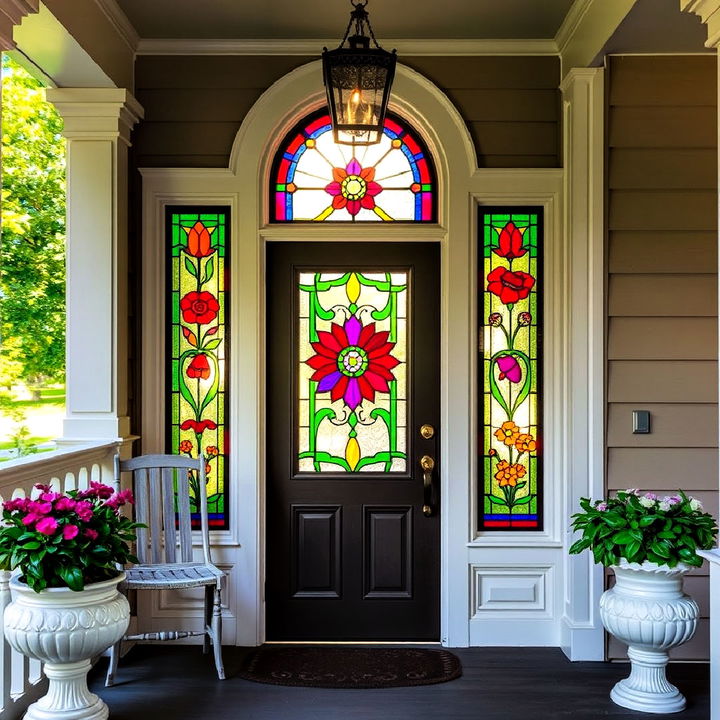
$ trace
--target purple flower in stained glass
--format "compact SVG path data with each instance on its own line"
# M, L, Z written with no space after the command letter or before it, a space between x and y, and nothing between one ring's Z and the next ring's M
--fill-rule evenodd
M501 380L507 379L514 383L519 383L522 376L521 368L516 358L511 355L505 355L500 357L495 361L500 371L499 378Z
M389 392L389 381L395 380L391 370L401 362L390 354L396 343L386 341L389 335L387 331L376 332L375 323L364 325L354 316L350 316L342 325L332 323L330 332L318 331L318 341L311 344L316 354L305 361L315 371L310 380L318 382L317 392L330 392L332 403L342 398L349 409L354 411L365 399L374 402L376 392Z
M375 208L375 202L374 197L380 193L383 189L380 184L374 181L375 173L375 167L362 168L358 161L354 157L345 168L333 168L333 181L325 187L325 191L333 196L332 206L336 209L346 208L350 215L356 216L362 208L371 210Z

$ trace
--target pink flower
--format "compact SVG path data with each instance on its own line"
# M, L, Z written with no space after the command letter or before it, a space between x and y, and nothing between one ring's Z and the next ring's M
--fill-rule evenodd
M40 490L44 492L51 492L51 486L48 484L42 484L38 483L34 485L34 488Z
M649 492L645 494L644 497L650 500L657 500L657 496L655 493Z
M325 191L333 196L332 207L338 209L346 208L348 213L353 217L357 215L362 208L373 210L376 204L374 199L383 189L381 185L374 181L375 175L375 167L368 167L363 169L356 159L352 158L345 168L333 168L333 181L325 187Z
M52 535L56 531L58 527L58 523L56 519L48 516L49 517L44 517L37 522L36 527L37 532L46 535Z
M102 483L91 481L89 489L79 492L77 496L81 498L96 497L102 499L106 499L112 496L114 491L113 488Z
M39 499L42 501L51 503L58 499L58 498L62 497L60 493L52 492L45 492L41 494Z
M17 499L6 501L2 504L4 509L10 511L21 511L26 512L30 503L33 502L28 498L17 498Z
M132 490L128 489L119 492L106 501L104 504L115 509L117 509L127 503L133 504L134 500Z
M56 501L55 506L55 511L71 511L75 509L76 505L76 501L69 497L63 496Z
M27 526L30 526L42 517L34 513L30 512L22 519L22 523Z
M500 371L499 376L500 381L506 379L513 383L519 383L522 377L521 368L516 358L511 355L502 355L495 361Z
M72 524L68 524L63 529L63 540L71 540L75 538L78 534L79 530L78 526Z
M83 535L91 540L94 540L98 538L98 532L90 528L86 528L84 532Z
M672 506L681 503L681 499L680 497L676 495L677 496L670 496L663 498L663 501L667 503L668 505Z
M596 505L596 509L600 511L606 511L608 506L606 502L601 502Z
M75 512L81 521L88 522L93 516L93 507L91 503L87 501L83 500L76 503L75 508Z
M28 505L28 509L38 514L42 515L46 515L53 511L52 502L45 502L33 501Z

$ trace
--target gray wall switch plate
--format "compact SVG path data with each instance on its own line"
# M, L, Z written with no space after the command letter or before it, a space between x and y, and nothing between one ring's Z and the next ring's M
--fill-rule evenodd
M646 434L650 433L650 415L649 411L643 410L635 410L632 412L633 424L633 434Z

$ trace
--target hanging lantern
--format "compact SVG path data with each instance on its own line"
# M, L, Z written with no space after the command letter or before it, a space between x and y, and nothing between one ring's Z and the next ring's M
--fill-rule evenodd
M390 52L382 49L376 41L366 9L367 0L356 2L351 1L353 8L349 24L340 45L334 50L324 49L322 57L324 80L335 140L339 143L354 145L370 145L381 141L384 121L396 64L396 50ZM371 39L376 47L370 47ZM348 47L342 47L347 40Z

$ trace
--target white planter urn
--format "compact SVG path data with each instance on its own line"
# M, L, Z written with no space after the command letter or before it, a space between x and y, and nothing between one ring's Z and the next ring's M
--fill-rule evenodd
M83 591L73 591L68 588L52 588L36 593L15 576L9 581L13 600L4 611L4 637L14 649L27 656L44 662L44 671L49 681L48 693L30 706L25 716L26 720L103 720L109 716L108 706L96 695L90 692L87 685L87 674L91 666L91 658L98 655L120 639L126 632L129 622L129 606L125 597L117 591L117 586L125 577L124 573L108 580L87 585Z
M671 713L683 710L687 701L676 687L667 681L665 672L668 661L668 650L689 640L695 633L699 611L696 602L682 591L683 576L692 568L684 563L672 568L647 561L643 563L625 563L612 567L616 578L615 586L603 594L600 600L600 615L605 628L618 639L628 645L628 656L631 662L631 676L618 682L611 692L611 699L622 707L652 713Z

